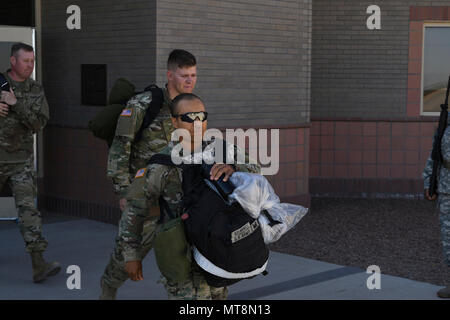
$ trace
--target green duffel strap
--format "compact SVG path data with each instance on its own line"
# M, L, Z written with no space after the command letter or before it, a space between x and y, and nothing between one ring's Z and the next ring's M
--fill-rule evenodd
M173 282L183 282L190 278L191 270L191 251L185 235L184 226L183 221L179 217L168 221L164 224L156 236L153 245L157 264L160 271L167 279Z

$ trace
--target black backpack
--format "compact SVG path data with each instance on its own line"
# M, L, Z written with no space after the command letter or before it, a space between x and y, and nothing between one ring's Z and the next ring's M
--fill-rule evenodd
M150 159L149 163L155 163L182 168L183 213L182 218L184 223L186 236L193 248L193 258L202 271L208 284L213 287L221 287L230 285L244 279L251 278L261 273L266 274L265 268L268 261L269 251L264 242L258 221L247 214L237 201L231 204L227 201L227 196L232 190L231 182L215 181L209 180L209 172L211 165L199 164L187 164L175 165L171 160L170 155L157 154ZM163 206L167 210L169 206Z

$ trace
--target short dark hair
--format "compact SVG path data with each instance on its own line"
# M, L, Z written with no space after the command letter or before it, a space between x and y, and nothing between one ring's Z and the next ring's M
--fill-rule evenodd
M34 48L31 46L27 44L20 42L18 43L14 43L11 48L11 57L13 56L17 56L17 52L20 50L23 50L27 52L34 52Z
M197 100L201 102L204 106L204 103L202 99L198 96L192 93L182 93L175 97L170 105L170 111L172 115L173 116L178 114L177 111L180 102L184 100L190 101Z
M167 63L167 69L169 70L173 70L177 68L181 68L190 67L196 66L196 59L194 55L187 51L182 49L174 49L169 55Z

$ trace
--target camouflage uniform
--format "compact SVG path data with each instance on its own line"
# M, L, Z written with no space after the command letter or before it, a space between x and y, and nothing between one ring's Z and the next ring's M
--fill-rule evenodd
M441 236L443 248L444 258L447 265L450 266L450 127L448 124L447 127L442 138L441 146L444 163L438 170L438 199L437 206L439 210L439 216L441 231ZM429 189L433 165L433 162L430 155L427 161L423 174L424 182L424 189Z
M19 218L18 222L20 231L24 239L27 252L43 252L47 246L47 242L42 235L42 226L41 215L35 204L36 190L33 163L33 134L41 130L46 124L49 118L49 110L42 86L30 78L22 82L16 82L8 76L8 71L4 73L17 97L17 103L10 107L8 115L0 118L0 190L8 183L14 195Z
M138 261L142 260L142 235L143 223L148 217L148 208L162 196L167 202L171 212L175 215L181 215L182 209L182 188L181 183L182 171L180 168L172 167L156 164L151 164L143 170L139 170L133 182L127 197L127 206L124 212L119 228L119 240L122 244L124 261ZM226 287L218 288L210 287L206 282L198 266L193 262L191 278L185 282L178 283L162 277L162 282L166 289L169 299L193 299L191 300L203 299L207 300L214 299L226 299L228 291ZM260 166L253 164L248 164L248 157L246 154L246 164L235 164L236 171L260 173ZM175 145L171 141L168 146L160 153L170 154ZM237 156L236 147L235 149L235 160ZM170 219L167 215L164 220ZM157 227L155 233L160 229Z
M158 115L148 128L143 131L141 139L137 142L134 142L135 137L141 126L147 109L152 99L151 92L149 91L139 94L129 100L126 107L119 118L115 136L109 152L107 171L107 176L112 179L115 191L119 198L125 198L132 179L138 169L146 166L152 155L159 152L166 147L171 138L171 134L174 130L171 119L169 106L171 102L167 88L163 88L164 99L163 104ZM121 243L116 239L115 245L109 262L102 277L102 282L113 288L119 288L128 278L123 259ZM141 255L144 258L151 248L156 226L157 216L153 217L149 216L144 223L142 238L142 248ZM125 216L123 212L120 222L122 223Z

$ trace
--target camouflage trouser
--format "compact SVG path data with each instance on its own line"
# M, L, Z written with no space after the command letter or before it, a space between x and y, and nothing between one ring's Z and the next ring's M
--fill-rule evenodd
M27 252L41 252L45 250L47 246L47 242L42 235L42 222L40 212L37 210L35 202L36 194L36 189L34 179L34 172L32 171L30 162L25 163L9 164L0 163L0 190L4 187L5 183L8 183L13 193L18 214L18 221L19 229L24 239Z
M102 277L102 281L111 287L118 288L129 278L125 270L125 263L122 252L123 252L123 248L119 237L116 237L115 246L112 253L108 264L105 269L104 273ZM157 221L159 220L159 217L152 217L144 223L141 245L142 252L141 250L140 256L141 256L143 260L150 250L151 250L154 237L158 227ZM125 218L124 214L122 213L121 222Z
M228 291L227 287L223 287L217 288L209 286L203 276L199 267L193 262L192 268L192 272L191 279L185 282L179 283L172 282L165 278L166 277L161 277L160 283L162 282L168 294L168 299L173 300L227 300Z
M444 194L440 194L438 202L439 210L439 216L441 232L441 239L443 247L444 260L449 267L450 265L450 195Z

